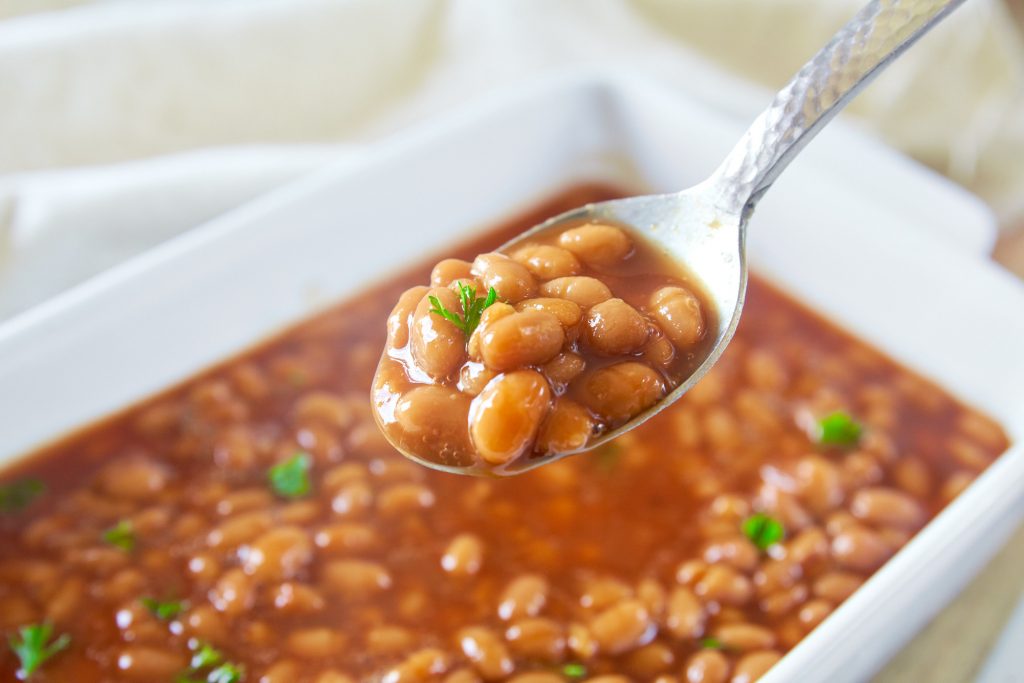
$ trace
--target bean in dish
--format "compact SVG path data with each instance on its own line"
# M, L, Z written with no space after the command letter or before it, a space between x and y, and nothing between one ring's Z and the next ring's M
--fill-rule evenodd
M513 474L587 448L591 441L648 410L689 377L708 354L717 317L697 279L632 231L611 224L569 223L543 229L505 251L478 254L472 261L447 258L432 269L429 283L403 291L388 320L388 336L374 381L373 398L376 419L392 444L416 460L455 471L502 475Z
M591 457L567 459L511 479L472 479L426 470L395 453L376 428L367 398L391 300L430 274L426 265L347 302L169 391L27 457L0 472L0 637L19 646L0 650L0 680L13 680L25 654L45 655L34 674L37 681L173 681L179 676L303 683L515 680L519 683L587 680L750 681L759 676L830 614L1008 446L999 426L754 277L738 334L716 367L681 401ZM603 188L580 188L455 251L462 259L486 251L547 215L613 195Z

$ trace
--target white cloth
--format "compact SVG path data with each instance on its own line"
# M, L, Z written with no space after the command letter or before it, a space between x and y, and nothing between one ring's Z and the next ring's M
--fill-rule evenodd
M861 0L791 0L769 3L758 0L417 0L147 0L143 2L97 2L0 21L0 316L14 313L110 265L370 141L499 88L562 67L585 64L625 66L667 80L724 109L751 116L764 104L767 92L736 98L736 88L717 88L687 78L702 65L694 50L705 53L775 89L859 6ZM1004 216L1021 210L1024 197L1024 50L996 0L973 0L880 78L854 105L854 112L886 139L976 190ZM75 0L37 0L9 10L72 5Z

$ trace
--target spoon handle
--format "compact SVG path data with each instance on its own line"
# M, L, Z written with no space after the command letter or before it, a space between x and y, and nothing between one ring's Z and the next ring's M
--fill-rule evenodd
M718 202L721 208L747 216L763 194L800 150L868 83L905 50L960 4L964 0L872 0L838 32L776 95L768 108L759 115L713 176L720 195Z

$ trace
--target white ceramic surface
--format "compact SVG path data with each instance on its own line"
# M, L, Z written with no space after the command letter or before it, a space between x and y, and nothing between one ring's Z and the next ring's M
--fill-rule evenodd
M694 184L716 166L743 128L674 93L616 74L572 74L556 77L415 130L369 150L366 156L289 186L102 275L0 327L0 462L176 381L255 342L393 270L393 265L418 259L575 181L600 179L639 189L669 190ZM1002 421L1018 442L1024 434L1024 370L1018 352L1024 333L1024 287L980 256L992 239L992 220L976 200L839 123L826 130L768 194L752 224L750 248L753 267L829 316ZM784 659L763 681L863 681L964 585L1024 516L1024 448L1016 445L860 590Z

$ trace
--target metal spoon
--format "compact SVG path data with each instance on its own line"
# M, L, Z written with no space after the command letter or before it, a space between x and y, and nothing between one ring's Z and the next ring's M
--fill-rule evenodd
M678 193L643 196L592 204L559 215L529 230L503 246L503 252L541 230L566 221L608 221L633 227L685 265L701 279L719 314L714 344L705 360L689 378L657 404L624 425L591 441L583 451L594 448L639 425L680 398L714 365L734 335L743 305L747 281L745 250L747 224L758 201L797 154L854 96L891 62L960 4L964 0L873 0L851 19L776 95L766 110L760 114L709 180ZM522 458L510 465L510 471L524 471L580 451L539 459Z

